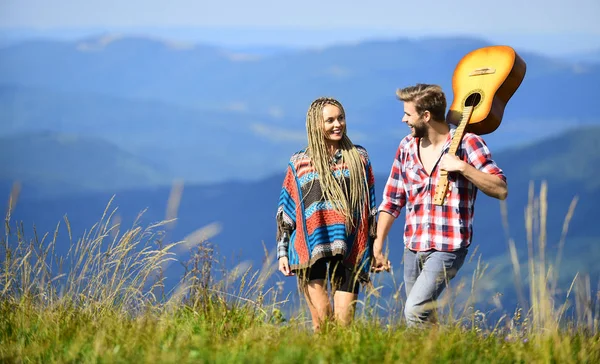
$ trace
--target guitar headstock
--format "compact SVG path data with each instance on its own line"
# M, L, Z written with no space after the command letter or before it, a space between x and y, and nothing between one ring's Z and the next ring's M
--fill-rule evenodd
M444 204L445 199L448 189L448 182L447 173L441 173L439 181L436 187L435 194L433 200L434 204L440 206Z

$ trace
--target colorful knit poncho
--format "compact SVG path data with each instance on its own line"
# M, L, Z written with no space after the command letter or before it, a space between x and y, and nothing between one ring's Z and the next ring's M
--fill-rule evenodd
M318 175L305 149L294 154L289 161L281 192L276 216L277 224L278 258L287 255L292 272L308 268L321 258L342 255L345 268L359 270L360 281L367 282L371 262L372 246L376 229L375 223L376 208L374 178L370 161L366 149L356 146L365 167L368 185L368 197L360 216L356 216L353 231L346 231L344 214L332 209L332 203L323 199ZM338 178L346 178L346 184L350 183L350 174L345 163L341 161L332 165L332 172Z

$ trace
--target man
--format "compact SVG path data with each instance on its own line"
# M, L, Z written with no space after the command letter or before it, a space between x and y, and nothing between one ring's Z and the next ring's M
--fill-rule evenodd
M402 121L410 127L411 133L400 142L384 191L383 200L379 207L377 234L373 248L374 257L372 268L373 272L389 271L390 263L383 254L383 243L402 208L406 206L406 220L404 232L404 278L407 297L405 308L405 317L409 326L415 326L431 319L433 308L438 297L463 264L471 242L474 207L477 190L503 201L507 196L506 178L501 170L492 159L490 151L481 137L472 133L465 133L456 156L447 154L455 130L445 120L446 98L440 87L436 85L418 84L397 91L398 98L404 102L404 115ZM434 205L433 201L441 170L448 171L448 191L443 206Z

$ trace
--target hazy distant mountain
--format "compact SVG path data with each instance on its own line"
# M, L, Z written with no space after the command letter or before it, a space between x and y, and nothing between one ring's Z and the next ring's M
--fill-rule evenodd
M349 134L355 143L367 147L377 173L384 173L389 166L395 147L408 130L401 122L402 104L395 99L395 88L419 82L440 83L448 93L448 102L453 101L451 76L459 59L471 50L488 45L484 40L466 38L427 38L419 40L402 39L364 42L262 55L212 46L173 42L144 37L106 36L66 42L36 40L15 44L0 49L0 121L0 135L22 132L57 131L103 139L134 155L162 166L169 179L180 178L193 182L233 180L256 180L279 172L286 159L305 144L305 113L311 101L321 95L333 96L341 100L346 108ZM526 78L507 106L501 126L485 138L494 151L529 142L558 133L568 127L600 123L600 119L592 107L575 107L567 101L566 90L576 90L577 105L595 105L600 74L600 63L582 64L523 52L527 67Z
M153 101L136 100L89 93L68 93L18 86L0 86L0 135L8 139L15 133L29 133L42 131L57 132L103 139L132 154L161 166L165 180L182 179L189 181L202 182L229 179L256 179L274 173L274 169L264 168L276 161L284 163L288 153L266 127L274 123L273 117L266 115L255 115L234 111L219 111L201 110ZM61 145L61 148L78 147L74 145ZM288 137L298 139L292 131Z
M321 94L333 95L345 101L354 110L385 115L382 111L370 106L392 98L397 87L419 82L439 83L450 93L453 70L460 58L473 49L490 45L482 40L465 38L435 38L419 40L369 41L356 44L333 46L321 49L301 50L271 56L257 57L210 46L173 43L145 38L109 36L77 42L32 41L0 49L0 83L37 86L66 91L85 91L132 97L142 97L192 105L227 107L232 104L241 105L256 113L264 113L273 108L278 108L286 115L302 115L311 100ZM512 115L523 117L563 117L566 112L550 108L565 88L576 87L586 102L600 77L600 65L579 66L566 61L524 52L522 56L528 64L528 72L523 87L515 97ZM583 111L573 117L592 117L593 113Z
M7 183L18 182L24 185L25 190L30 187L34 189L36 195L42 196L70 192L123 190L121 189L167 184L171 182L159 167L148 161L130 154L107 142L99 139L74 135L54 133L29 133L0 138L0 179Z

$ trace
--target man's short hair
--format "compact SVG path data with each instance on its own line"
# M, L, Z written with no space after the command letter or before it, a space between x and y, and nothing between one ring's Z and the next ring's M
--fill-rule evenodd
M447 107L445 95L440 86L431 84L416 84L416 85L396 90L396 94L399 99L404 102L413 102L418 113L420 116L425 111L429 111L433 120L439 121L445 121L446 105Z

